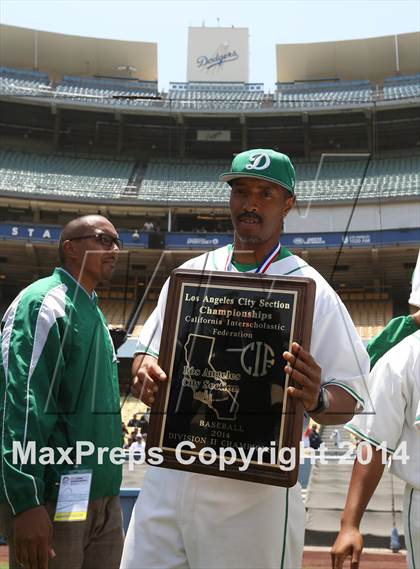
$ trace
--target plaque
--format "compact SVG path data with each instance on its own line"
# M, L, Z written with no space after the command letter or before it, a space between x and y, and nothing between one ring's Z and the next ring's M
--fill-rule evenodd
M297 341L304 349L309 350L316 282L308 278L175 269L171 274L158 363L168 376L168 381L160 384L152 407L146 452L153 446L161 449L163 461L159 466L282 486L293 486L297 481L303 418L303 404L287 395L287 387L295 384L285 371L284 350L290 351L292 342Z

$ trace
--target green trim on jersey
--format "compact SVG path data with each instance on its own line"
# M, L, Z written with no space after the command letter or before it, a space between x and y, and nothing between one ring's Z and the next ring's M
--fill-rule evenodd
M65 270L56 269L51 276L37 281L22 291L6 312L1 326L0 381L1 466L0 489L0 501L8 501L14 514L57 498L60 476L72 466L68 464L57 464L61 454L54 450L54 464L41 464L39 458L46 455L39 452L42 447L73 449L69 457L74 464L76 460L76 444L85 441L94 445L93 455L81 457L79 467L92 469L91 500L119 494L121 479L121 466L112 464L106 452L103 457L103 464L98 464L97 447L121 447L121 419L116 356L105 318L98 307L96 293L91 297ZM34 449L33 462L12 451L17 442L24 453L30 443Z
M371 362L371 369L375 365L378 360L389 350L405 338L418 330L417 324L412 317L409 315L395 318L390 321L383 330L370 341L367 347L367 349Z
M411 512L413 495L414 489L412 488L410 492L409 503L408 513L407 518L408 525L409 541L410 545L409 552L412 562L412 569L416 569L414 554L414 550L412 533L411 524Z
M246 263L241 263L232 259L232 265L240 272L247 272L258 268L258 263L252 263L244 264ZM273 261L273 263L277 262L285 258L293 255L289 250L282 246L277 256ZM230 247L229 252L232 250L232 244L227 246Z
M285 506L284 526L283 535L283 548L282 553L281 564L280 569L284 569L285 556L286 546L287 536L288 520L289 498L289 488L286 489Z
M244 264L246 263L240 263L236 261L232 260L232 265L240 272L246 272L254 270L258 268L258 264L256 263L250 263Z
M309 265L305 264L303 265L298 267L284 274L284 276L286 276L298 271L302 269L302 268L309 267Z
M370 437L350 424L347 424L343 427L347 430L351 432L358 437L365 440L369 442L374 446L376 447L383 448L383 445L375 439L371 437ZM392 454L395 452L395 449L391 449L387 447L386 448L387 452L388 452Z
M364 406L365 403L363 398L359 395L350 387L346 384L341 382L334 379L323 384L323 387L327 387L331 385L336 385L347 391L358 401Z
M213 268L214 270L218 270L216 262L216 250L213 250L211 253L211 259L213 264ZM231 246L232 245L228 245L227 247Z

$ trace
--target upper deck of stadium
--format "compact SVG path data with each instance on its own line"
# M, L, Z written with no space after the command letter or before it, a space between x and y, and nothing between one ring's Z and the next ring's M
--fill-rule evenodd
M349 81L339 79L283 83L278 83L275 94L264 93L264 85L258 83L172 82L167 93L158 91L157 82L117 78L65 76L58 82L51 81L47 73L2 66L0 70L0 95L2 99L29 101L47 104L116 110L125 110L131 113L137 111L219 113L252 112L273 113L313 110L367 108L417 104L420 98L420 73L387 77L382 84L375 84L367 80Z
M112 203L119 201L145 207L227 207L227 187L217 182L218 174L227 168L232 155L249 147L274 148L290 155L296 165L298 200L326 203L361 201L418 199L420 192L420 33L345 42L277 46L277 85L274 93L265 92L263 83L220 81L171 82L168 92L159 91L157 73L157 44L86 38L1 26L0 43L0 142L1 196L23 199ZM125 61L135 65L117 65ZM323 155L322 169L317 168Z
M226 72L220 80L204 75L187 82L180 82L173 78L167 93L158 89L157 62L157 44L146 42L133 42L72 36L10 26L0 25L0 97L30 99L58 105L72 105L133 112L150 111L215 113L260 112L286 112L313 109L367 107L412 102L420 97L420 32L348 41L324 42L313 44L279 44L273 47L277 54L276 89L274 93L266 92L262 83L247 81L248 53L244 52L241 56L245 61L240 76ZM221 30L204 29L195 29L198 43L204 45L206 41L203 34L218 34ZM193 56L190 45L188 56L189 75ZM225 35L241 30L225 29Z
M190 206L228 207L229 187L223 182L218 182L219 173L229 169L229 162L210 160L151 160L146 164L128 160L111 160L68 157L64 155L53 155L0 150L0 196L10 196L63 201L90 201L117 202L122 200L136 205L173 207L180 206ZM314 161L299 161L295 164L297 175L296 195L300 202L332 203L359 200L363 201L420 198L420 153L371 160L369 156L351 157L336 155L325 160L322 165Z
M286 219L284 243L319 269L341 294L362 332L368 338L389 319L392 309L404 310L419 239L420 161L420 33L398 36L399 53L396 61L394 36L346 42L277 46L276 89L270 93L263 83L243 81L181 81L175 76L166 92L159 88L157 72L157 44L71 37L0 25L0 237L2 244L0 287L9 297L35 275L45 275L55 262L56 244L61 227L76 215L99 211L111 219L127 246L110 289L100 291L103 306L112 324L121 325L130 320L133 303L152 279L154 283L136 325L140 327L156 301L156 295L170 271L192 255L232 241L228 202L229 186L218 182L219 173L227 170L232 155L246 148L273 148L290 155L296 168L298 204ZM146 221L154 221L154 231L141 230Z

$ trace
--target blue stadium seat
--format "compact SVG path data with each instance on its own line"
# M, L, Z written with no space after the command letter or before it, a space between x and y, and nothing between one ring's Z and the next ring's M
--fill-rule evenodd
M286 108L301 108L360 105L373 102L373 96L374 92L370 81L338 81L282 83L277 83L277 92L275 98L275 106Z
M108 200L121 198L127 185L134 166L134 162L125 161L119 162L108 160L102 160L79 158L71 158L59 156L5 151L0 151L0 192L32 194L47 197L84 199L88 198Z

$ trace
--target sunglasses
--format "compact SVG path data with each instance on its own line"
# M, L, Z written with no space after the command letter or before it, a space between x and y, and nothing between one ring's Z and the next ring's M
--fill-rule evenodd
M102 246L106 249L110 250L114 244L121 250L123 248L123 244L122 240L116 237L103 233L93 234L84 236L76 237L69 239L69 241L81 240L86 239L95 239L100 241Z

